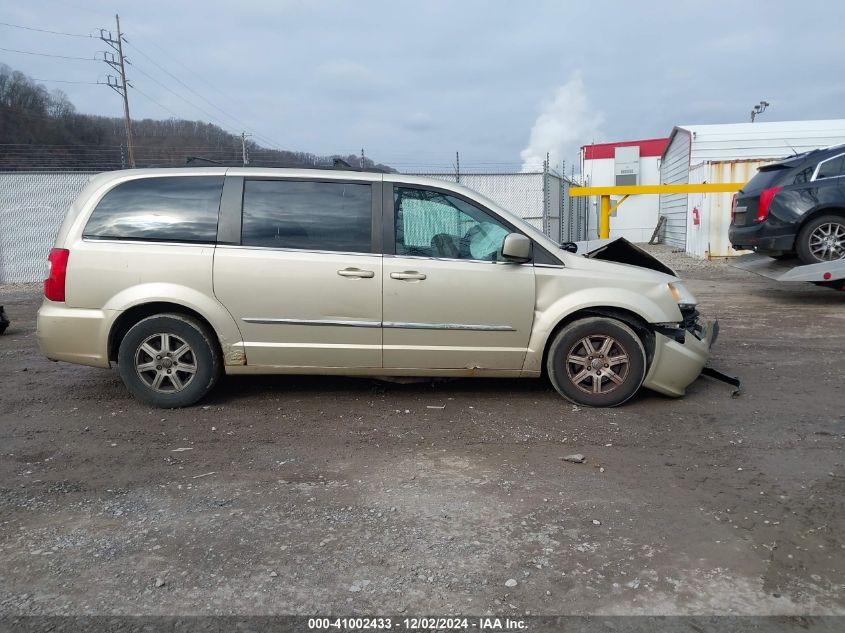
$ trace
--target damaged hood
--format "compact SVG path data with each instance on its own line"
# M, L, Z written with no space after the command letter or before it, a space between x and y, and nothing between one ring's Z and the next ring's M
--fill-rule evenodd
M578 249L577 254L590 259L600 260L643 268L651 270L677 278L675 271L661 262L656 258L624 238L617 238L612 240L596 240L576 242Z

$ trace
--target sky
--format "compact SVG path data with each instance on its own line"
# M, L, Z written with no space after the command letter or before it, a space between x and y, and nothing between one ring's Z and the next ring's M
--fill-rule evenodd
M0 22L93 37L68 37L0 25L0 48L85 58L64 59L0 50L0 61L37 79L82 82L104 81L110 70L103 62L88 61L107 48L98 38L100 27L113 30L117 11L126 37L132 118L178 118L209 120L237 134L246 129L260 145L319 154L358 154L363 147L368 157L404 171L450 167L459 151L462 170L535 168L549 151L553 167L566 160L568 174L582 144L667 136L674 125L743 122L761 99L771 104L758 121L845 118L845 3L764 1L635 2L608 0L601 2L407 1L251 1L101 1L0 0ZM61 88L81 112L121 117L121 100L108 86L43 81L48 88Z

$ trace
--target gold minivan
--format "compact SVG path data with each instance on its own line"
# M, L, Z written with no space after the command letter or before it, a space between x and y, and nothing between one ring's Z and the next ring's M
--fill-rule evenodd
M49 257L50 269L36 327L40 348L49 359L106 368L115 362L126 387L143 402L166 408L189 406L208 394L222 374L309 374L373 376L431 376L548 377L557 392L574 403L611 407L625 402L642 386L667 395L680 397L706 364L718 325L699 322L695 298L671 270L630 244L621 250L612 242L602 255L585 256L570 252L519 218L467 188L432 178L350 171L211 167L203 168L123 170L94 176L70 208Z

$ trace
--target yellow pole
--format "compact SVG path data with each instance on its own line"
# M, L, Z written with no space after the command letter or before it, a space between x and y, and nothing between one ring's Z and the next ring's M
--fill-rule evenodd
M610 232L610 224L611 204L610 195L600 195L600 212L599 235L600 240L609 238Z

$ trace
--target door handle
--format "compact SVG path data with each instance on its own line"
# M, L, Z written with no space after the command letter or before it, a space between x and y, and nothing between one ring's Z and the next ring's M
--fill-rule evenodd
M393 279L410 281L419 280L426 280L426 275L422 273L415 271L404 271L402 272L396 272L390 273L390 277Z
M337 270L337 274L343 277L352 278L374 278L374 271L365 270L361 270L356 268L349 268L345 269Z

